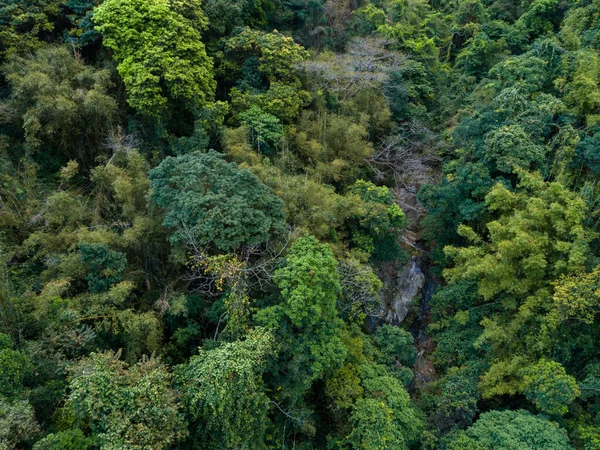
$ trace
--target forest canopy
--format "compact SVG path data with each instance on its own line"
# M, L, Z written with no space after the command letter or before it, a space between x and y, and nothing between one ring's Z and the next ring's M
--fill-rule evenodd
M235 0L0 0L0 450L276 450L600 450L600 66L600 0Z

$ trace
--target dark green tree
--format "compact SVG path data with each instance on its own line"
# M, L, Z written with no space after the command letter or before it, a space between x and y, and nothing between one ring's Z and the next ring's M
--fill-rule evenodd
M176 157L166 157L158 167L150 171L151 189L150 197L165 213L163 225L172 230L170 241L174 243L203 246L211 245L220 250L229 250L238 248L244 245L258 245L280 234L284 230L283 202L251 172L246 169L239 169L236 164L226 162L223 155L211 151L207 153L196 152Z

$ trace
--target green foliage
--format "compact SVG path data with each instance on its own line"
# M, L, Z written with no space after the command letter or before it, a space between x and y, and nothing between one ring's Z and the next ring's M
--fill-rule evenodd
M50 434L36 443L33 447L33 450L86 450L92 447L94 441L90 438L85 436L81 430L77 428Z
M479 294L486 299L490 299L502 292L521 296L529 294L544 286L549 278L556 277L563 273L580 269L585 266L590 236L584 230L585 203L579 197L558 183L545 183L540 175L519 171L521 191L512 192L500 183L496 184L485 198L489 210L499 214L498 219L488 223L489 245L479 244L482 239L466 226L459 227L459 233L474 245L462 248L449 247L444 250L455 260L455 266L444 273L449 281L474 277L479 278Z
M84 63L80 57L74 57L65 47L53 47L40 50L26 57L14 57L5 67L5 74L11 89L6 105L10 113L9 117L22 127L25 138L25 148L32 152L49 152L52 148L55 153L46 156L49 158L57 154L82 162L87 168L92 164L109 129L115 123L117 114L117 102L108 94L111 84L109 71L105 69L100 70Z
M265 393L262 381L262 375L266 361L273 353L275 344L272 336L260 329L254 329L248 333L244 341L224 343L213 349L207 350L200 348L198 355L193 356L187 364L178 368L177 377L179 388L182 392L185 409L191 423L197 424L192 428L196 443L203 448L212 449L226 448L257 449L265 448L265 434L268 423L269 400Z
M454 260L454 267L445 270L445 276L451 282L473 279L478 282L478 292L486 302L496 299L504 311L503 315L496 314L483 320L484 331L476 344L490 349L492 358L496 360L482 381L484 396L506 393L515 393L518 388L518 370L526 358L514 356L517 349L525 347L527 353L533 355L541 351L540 340L531 330L541 331L540 317L549 304L548 292L550 281L562 274L579 270L585 266L588 255L590 236L584 229L585 205L579 197L558 183L546 183L537 175L519 171L520 180L519 191L513 193L501 184L497 184L486 197L486 203L490 211L496 212L498 218L488 223L489 240L485 240L467 226L461 225L457 232L472 244L466 247L446 247L445 252ZM529 336L523 339L522 332L529 329Z
M52 20L60 11L60 2L53 0L31 1L16 1L6 0L0 3L0 55L4 58L29 52L42 46L42 36L54 30L54 24Z
M76 27L69 30L68 36L67 40L71 43L75 43L79 46L83 47L94 43L100 39L100 33L94 29L94 24L92 20L94 8L100 3L100 0L67 0L64 4L71 13L67 16L69 20Z
M592 324L598 311L598 306L600 306L600 284L598 280L600 276L600 267L596 267L592 272L581 274L577 273L568 276L564 276L554 283L553 307L547 318L549 327L555 328L560 324L572 320L576 320L588 324Z
M32 370L31 362L23 352L7 347L4 348L0 347L0 395L10 397L16 396L22 390L23 380Z
M422 427L420 418L411 406L408 394L398 379L391 376L384 367L375 365L363 365L361 372L362 382L366 393L365 398L357 401L353 408L350 419L353 429L346 439L352 449L384 449L388 448L407 449L412 447L419 440Z
M378 328L375 334L374 343L381 353L377 359L381 363L386 365L390 368L394 368L398 364L409 367L414 365L416 357L416 349L414 346L414 339L410 333L398 327L386 324Z
M484 153L486 161L489 165L499 171L507 173L511 173L517 168L529 170L530 169L543 167L543 163L545 159L545 148L533 141L521 126L517 125L512 126L506 126L489 132L486 136L485 148Z
M176 442L187 435L183 419L176 402L176 392L170 387L171 377L164 365L154 358L145 359L130 367L118 359L119 355L111 352L97 354L93 353L72 368L68 404L74 411L78 423L88 424L96 443L103 449L129 448L134 449L148 448L165 449L169 448Z
M479 395L477 388L477 377L473 370L465 367L458 368L452 367L441 382L441 388L435 399L435 410L432 418L435 424L440 430L445 431L455 428L463 429L471 425L478 411L477 402Z
M239 115L242 124L249 129L251 139L258 152L262 152L269 153L270 147L277 147L283 134L283 130L279 120L276 116L266 113L256 106L254 106L247 111Z
M358 180L350 187L349 192L358 196L362 201L363 210L352 225L354 245L360 250L373 257L377 260L384 260L401 259L403 255L398 242L398 236L406 224L404 212L393 200L392 194L386 186L379 187L370 182Z
M553 415L564 415L568 410L568 406L575 398L579 396L579 388L575 379L566 373L564 368L561 364L554 361L540 360L537 364L525 369L524 382L524 392L527 398L534 403L541 412Z
M519 19L532 35L539 35L552 32L554 29L555 22L557 15L557 9L559 4L559 0L536 0L531 3L528 10L523 13Z
M233 163L227 163L221 155L213 151L204 154L199 152L164 159L158 167L150 171L151 189L151 199L165 211L164 226L172 230L170 238L171 243L201 246L211 245L221 250L235 249L245 245L258 245L282 232L284 227L282 203L256 176L246 169L240 169Z
M90 292L105 292L113 285L121 281L127 262L125 254L111 250L106 245L98 244L79 243L78 248L81 258L82 263L86 266L87 273L86 278L88 282Z
M290 391L282 393L294 397L300 395L309 388L313 381L321 377L327 372L340 367L348 353L340 337L342 325L336 306L339 293L341 288L337 271L337 263L329 246L320 243L311 235L297 240L287 253L284 266L276 271L273 278L281 293L282 303L260 310L256 316L256 321L274 332L286 355L285 362L288 375L282 382L290 386Z
M15 450L21 448L28 441L33 440L36 436L40 429L35 417L33 409L27 400L22 400L11 402L0 396L0 445L8 450Z
M293 39L278 32L267 33L256 30L245 28L238 34L228 40L226 48L227 52L237 52L257 55L259 64L258 70L267 77L270 82L277 81L281 81L287 84L293 84L298 80L295 68L296 64L302 61L308 57L308 52L301 46L295 43Z
M533 415L523 410L517 411L493 411L482 414L477 422L466 431L467 440L464 435L460 435L447 448L452 449L463 448L467 449L514 450L519 449L526 450L564 450L571 449L566 433L554 423ZM463 447L457 447L459 441Z
M373 144L369 142L367 129L362 125L354 122L349 118L332 114L307 112L301 118L295 132L290 132L289 138L304 170L318 180L330 184L349 186L363 175L367 175L362 163L373 155Z
M340 288L338 275L336 270L337 264L328 246L321 244L313 237L306 237L298 240L287 254L285 267L278 269L274 275L274 280L279 288L286 305L286 314L292 323L298 327L304 327L314 323L319 320L335 319L336 314L335 305Z
M207 27L206 17L197 3L184 1L171 3L164 0L106 0L95 10L93 19L97 30L103 35L103 44L112 50L114 57L118 64L117 69L127 89L129 105L142 114L159 119L175 101L186 109L194 111L203 106L211 99L215 88L212 70L212 59L207 56L204 45L201 40L201 31Z
M354 319L359 323L363 323L367 315L374 315L380 306L381 300L381 293L382 283L370 265L360 263L357 259L352 258L345 260L339 261L338 272L340 278L341 292L338 301L338 308L341 316L350 320ZM400 351L404 358L410 359L412 352L412 340L406 347L401 345L395 349ZM401 342L405 343L409 340L400 338Z
M0 318L0 449L133 449L137 448L274 449L595 449L600 446L599 258L600 174L600 2L596 0L367 0L359 3L343 0L73 0L0 1ZM428 279L401 328L379 323L402 283L397 270L409 250ZM518 409L538 410L539 418Z
M394 422L394 411L382 402L375 399L360 399L354 407L350 420L353 426L352 432L347 439L352 449L377 450L383 450L391 448L398 449L404 449L408 448L403 437L401 429L397 428Z
M589 51L583 51L576 57L575 68L572 81L565 85L566 94L565 101L567 105L571 106L580 117L584 117L596 111L600 103L600 91L597 86L600 75L600 60L595 52Z
M295 43L293 39L280 33L275 30L270 33L245 28L237 34L227 40L222 70L229 67L229 59L241 59L245 61L244 66L249 65L249 70L243 75L247 80L253 73L256 79L249 82L240 82L231 92L231 102L234 109L239 113L257 108L276 117L284 123L292 123L298 116L302 108L307 105L310 100L310 94L302 89L296 66L308 57L308 52L301 46ZM237 118L243 121L243 115Z

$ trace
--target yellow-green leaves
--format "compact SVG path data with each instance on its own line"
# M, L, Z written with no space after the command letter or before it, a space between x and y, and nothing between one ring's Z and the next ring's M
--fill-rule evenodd
M542 412L555 415L564 415L568 410L568 406L575 398L579 396L580 391L575 378L567 374L563 366L555 361L550 361L542 359L535 365L524 369L524 383L523 390L527 398L533 402L538 408Z
M212 59L207 56L202 39L201 31L207 24L202 11L195 5L181 1L173 3L166 0L107 0L94 11L94 18L98 31L102 32L104 45L111 49L118 64L117 69L122 78L126 88L130 106L142 114L158 119L165 113L169 106L173 107L175 102L189 110L196 110L205 104L212 98L215 87L212 69Z

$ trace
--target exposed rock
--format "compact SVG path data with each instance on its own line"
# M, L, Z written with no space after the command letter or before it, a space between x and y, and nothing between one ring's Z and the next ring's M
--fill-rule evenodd
M387 307L384 318L385 322L396 324L402 323L407 315L414 300L420 297L426 278L417 264L417 260L413 257L409 262L398 270L396 278L396 284L393 290L390 303Z

